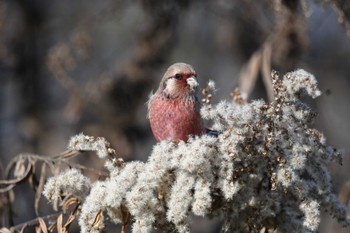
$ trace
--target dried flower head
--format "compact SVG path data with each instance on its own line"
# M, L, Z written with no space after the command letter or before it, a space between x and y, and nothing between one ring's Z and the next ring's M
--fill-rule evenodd
M132 232L152 232L152 229L159 229L165 232L190 232L189 215L207 216L222 216L223 220L222 232L258 232L262 229L273 229L279 232L316 232L321 221L320 212L325 210L345 226L349 223L345 206L340 203L332 191L330 176L326 166L331 161L341 161L341 153L327 145L323 134L309 126L316 115L300 100L301 94L307 94L314 98L320 95L314 76L300 69L280 77L275 71L272 75L275 99L272 103L266 103L262 100L236 103L222 101L216 105L208 104L201 109L202 118L213 120L213 129L223 132L216 137L205 135L190 138L187 143L181 142L177 144L167 141L163 141L155 145L147 162L128 162L120 166L110 165L110 175L106 180L97 182L91 185L91 190L82 205L79 223L83 232L100 232L104 227L103 216L107 216L115 223L128 224L129 215L132 219ZM75 149L94 148L98 143L87 136L79 135L71 140L69 148ZM106 159L104 146L97 146L97 153L101 158ZM49 193L51 185L47 185L45 192ZM80 193L68 189L63 192ZM54 178L48 182L52 183L59 178ZM76 146L82 141L84 146Z

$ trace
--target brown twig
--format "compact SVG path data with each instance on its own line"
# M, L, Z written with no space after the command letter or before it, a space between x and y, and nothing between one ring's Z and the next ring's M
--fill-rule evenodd
M326 0L326 2L330 4L333 8L338 17L338 21L344 28L348 38L350 39L350 2L347 0Z

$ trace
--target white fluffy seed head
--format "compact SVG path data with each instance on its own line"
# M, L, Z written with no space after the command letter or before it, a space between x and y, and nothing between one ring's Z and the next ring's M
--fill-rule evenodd
M198 86L199 85L196 78L193 76L191 76L191 77L186 80L186 81L189 86L191 91L194 91Z

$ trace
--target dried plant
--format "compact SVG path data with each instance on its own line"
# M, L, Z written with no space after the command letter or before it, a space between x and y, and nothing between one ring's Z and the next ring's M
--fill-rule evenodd
M14 187L26 181L36 192L34 203L35 211L37 218L9 228L1 228L0 232L22 232L28 227L34 226L44 232L52 232L55 228L59 232L63 232L67 231L70 225L77 217L78 211L80 207L81 199L84 193L88 193L90 189L90 182L84 177L86 181L84 186L79 187L77 186L70 190L66 186L66 181L76 182L73 177L77 177L76 172L77 170L95 174L99 177L106 177L108 174L102 171L97 170L93 168L74 163L68 160L81 153L77 150L69 150L58 155L48 156L41 156L34 154L20 154L10 161L5 171L5 180L0 180L0 196L2 201L1 205L3 211L7 210L7 215L9 219L9 224L13 226L13 215L12 204L15 200L15 195L13 191ZM57 193L52 194L52 203L54 211L62 210L61 212L41 217L40 208L40 201L42 196L44 185L48 176L60 176L62 171L64 171L69 168L66 174L70 179L65 179L63 184L55 183L58 189ZM110 157L116 153L111 148L105 148ZM102 148L98 148L100 154L103 150ZM61 186L65 186L62 190L58 190ZM2 226L5 225L2 218ZM52 222L49 226L46 224ZM97 142L101 139L96 139ZM94 148L89 149L94 151ZM36 170L39 166L39 171Z
M242 68L239 79L239 87L242 93L243 99L248 99L256 83L259 76L262 78L268 99L272 101L274 97L270 78L271 68L273 66L282 67L280 68L286 70L295 69L299 56L305 52L308 46L308 38L306 35L306 23L309 16L309 9L308 2L303 0L301 1L274 0L269 2L269 8L271 11L274 21L273 25L264 25L263 28L267 28L271 27L270 31L259 47L251 55L245 66Z
M190 232L190 215L210 217L218 217L223 219L222 232L258 232L262 230L280 232L317 232L321 219L321 210L325 210L343 225L349 224L345 206L339 202L336 196L332 191L330 175L326 167L329 162L334 161L341 163L342 153L327 144L323 134L310 126L316 114L299 99L305 94L315 98L320 95L314 76L302 70L286 73L282 79L276 72L272 72L272 82L274 90L275 100L269 104L259 99L248 103L241 101L231 102L223 101L216 105L209 103L203 106L201 113L203 118L212 120L214 129L223 132L217 137L206 135L189 139L188 143L181 142L177 144L167 141L163 141L155 145L147 162L126 162L115 157L115 153L104 138L96 138L80 134L71 138L67 152L57 157L46 158L30 155L20 155L11 166L20 167L23 160L28 161L27 167L14 169L23 171L21 177L26 177L34 161L39 161L50 166L55 159L61 163L69 163L65 160L78 152L95 151L99 158L104 160L108 175L103 179L93 182L87 178L85 166L71 165L65 170L48 179L42 193L56 209L60 206L65 214L57 213L55 225L60 232L66 232L71 223L78 218L81 232L103 232L106 219L123 226L122 232L129 223L133 232L151 232L153 228L166 232ZM54 227L46 227L45 218L39 218L34 222L42 229L51 232ZM211 82L205 93L216 86ZM67 211L72 205L68 218Z
M331 5L338 16L338 21L343 27L349 39L350 37L350 4L348 1L344 0L326 0L323 2L325 2Z

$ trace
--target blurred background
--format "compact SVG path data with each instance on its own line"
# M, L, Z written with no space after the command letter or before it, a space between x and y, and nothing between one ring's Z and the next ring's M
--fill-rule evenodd
M156 89L165 69L174 62L184 62L192 64L197 71L201 88L205 87L208 80L214 80L218 90L212 103L231 98L230 93L238 87L248 99L264 98L267 102L272 96L268 77L272 68L283 74L301 67L316 76L323 95L314 101L306 100L318 114L314 127L325 133L329 145L345 150L343 165L330 164L335 193L339 193L350 178L350 103L350 3L339 0L318 1L296 0L264 0L260 1L244 0L193 1L185 0L145 0L135 1L109 0L101 1L79 0L0 0L0 161L1 173L12 158L20 153L26 152L44 155L57 154L65 150L70 137L81 132L88 135L105 137L117 151L117 155L127 161L134 160L146 161L155 143L146 115L146 102L151 91ZM25 189L25 195L16 194L18 208L15 225L35 217L32 201L35 193L29 189ZM194 227L193 232L218 232L217 226L202 219L193 219L202 222ZM340 232L329 217L325 215L320 232ZM85 163L103 165L94 156L83 157ZM342 232L350 232L349 227Z

